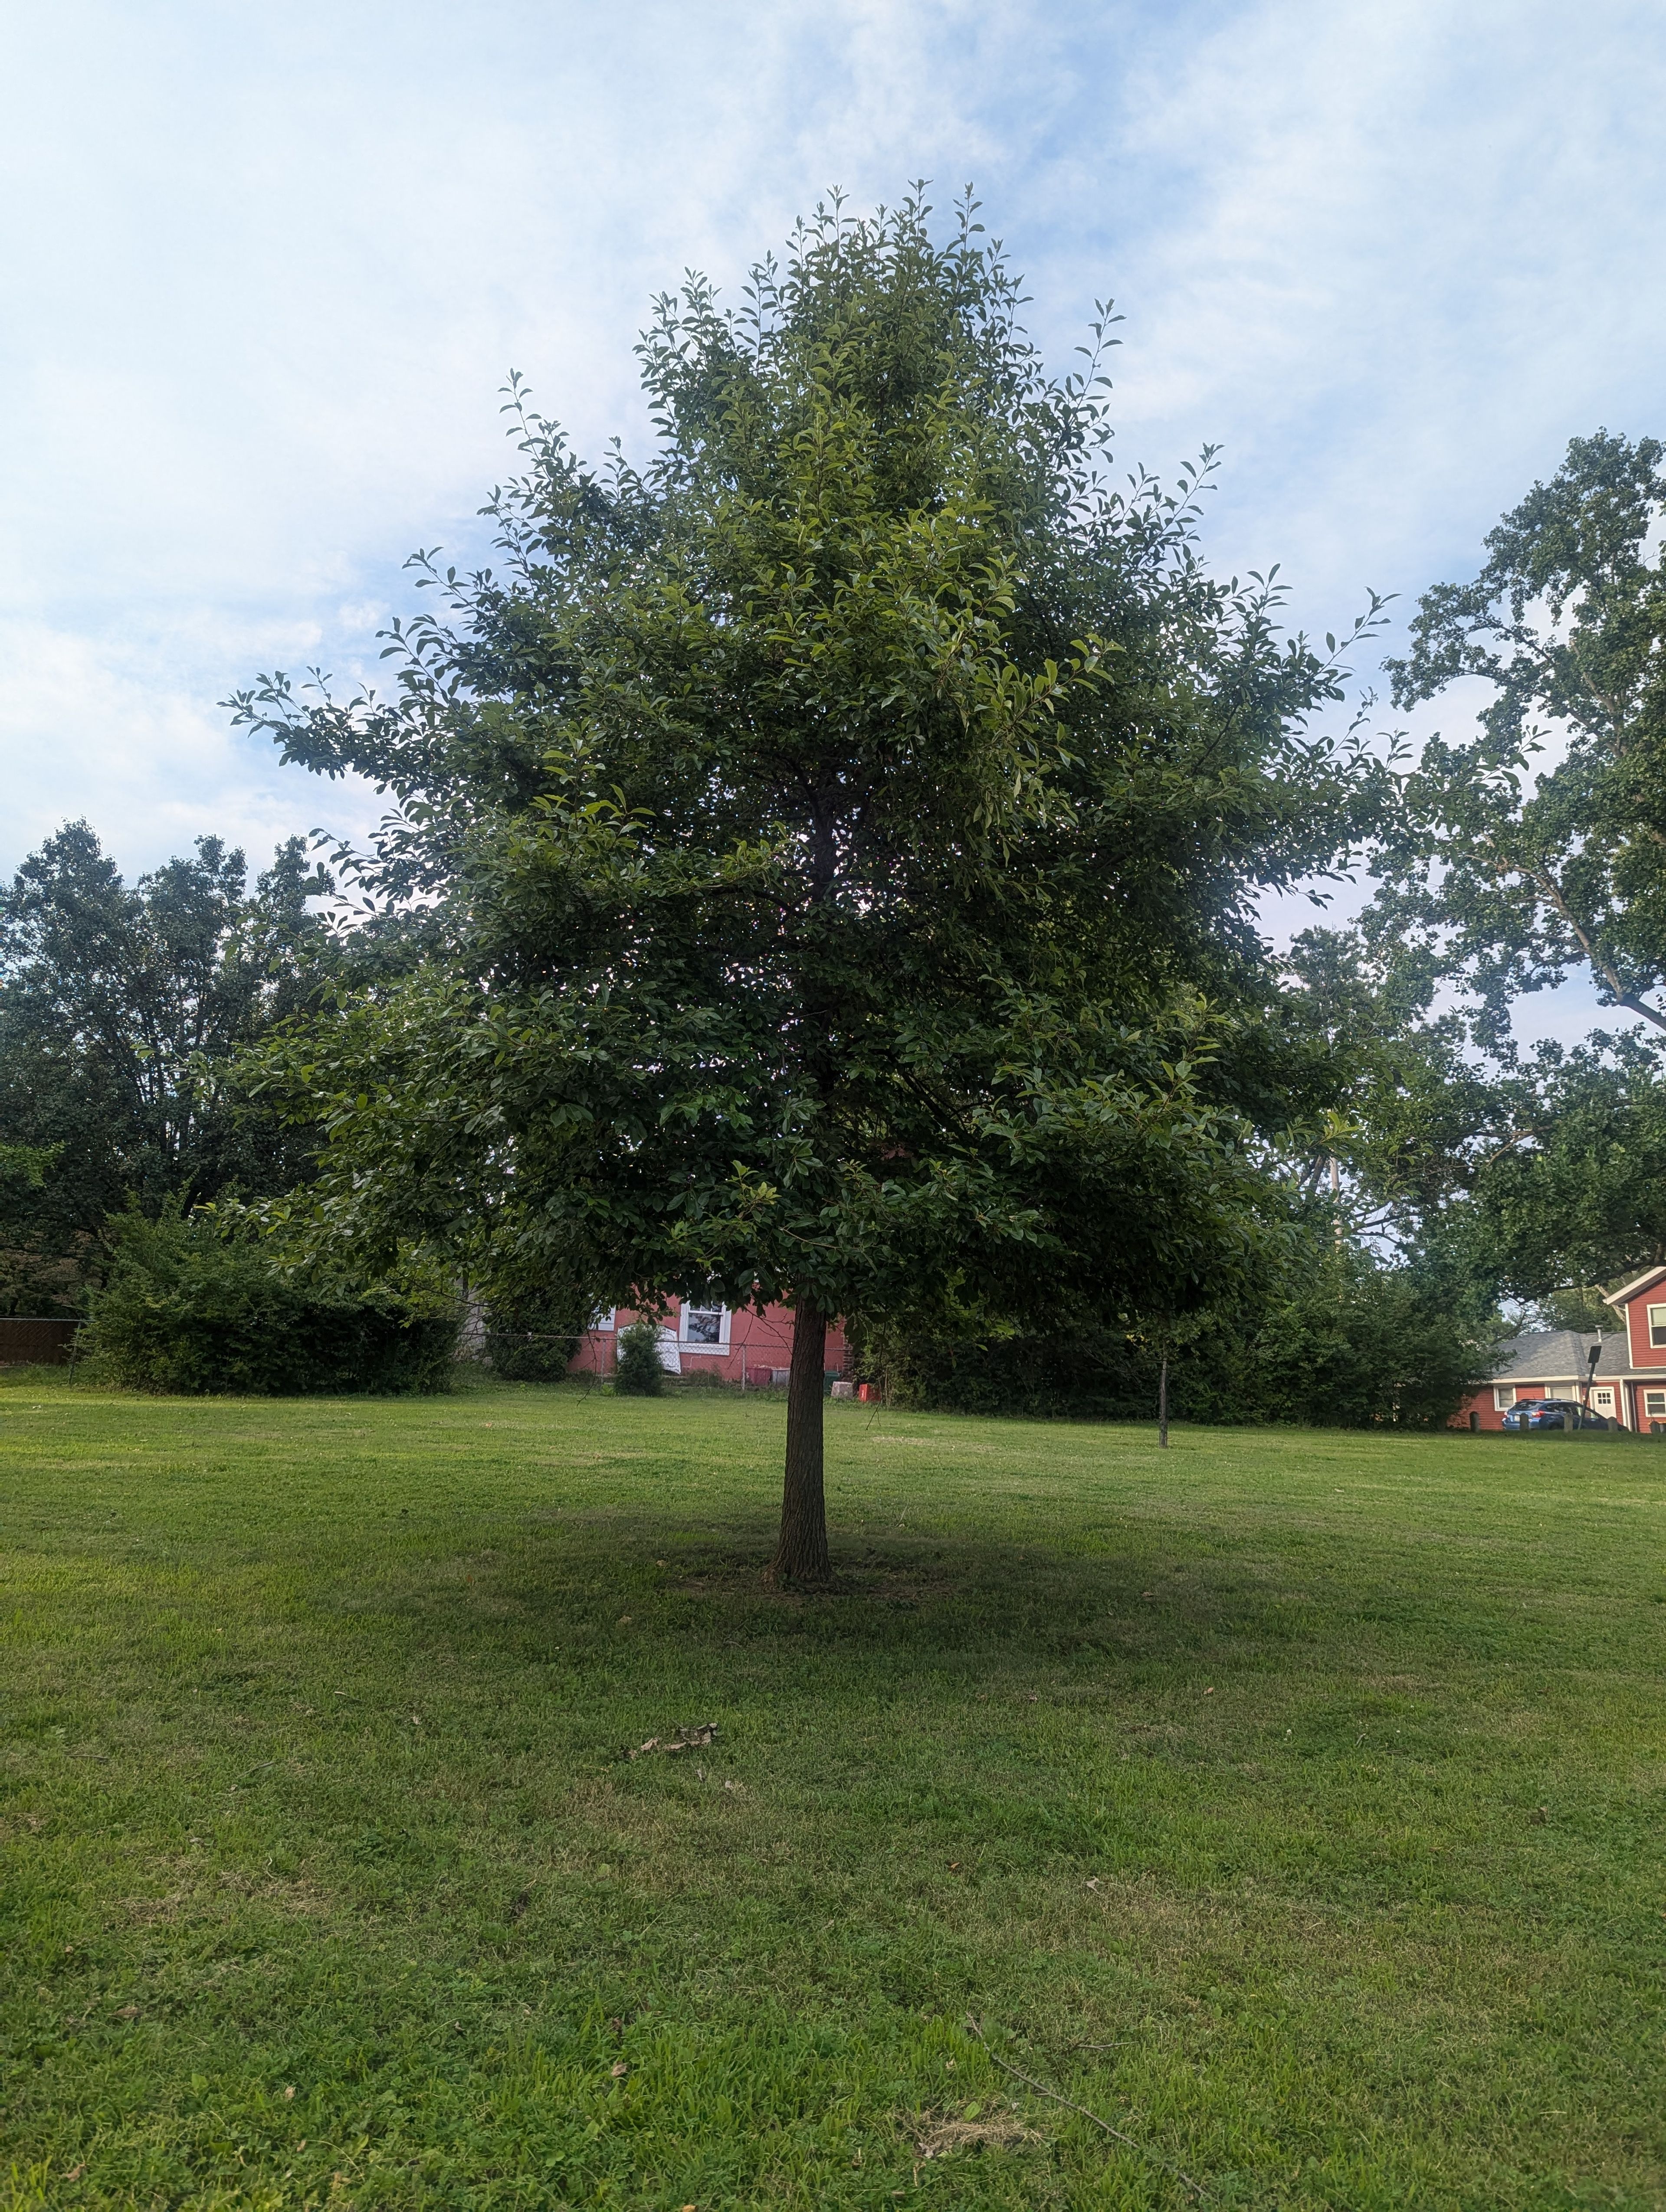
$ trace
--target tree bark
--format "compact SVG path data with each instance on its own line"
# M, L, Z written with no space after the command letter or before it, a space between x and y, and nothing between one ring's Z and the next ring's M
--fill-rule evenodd
M1161 1356L1159 1371L1159 1446L1167 1449L1169 1443L1168 1389L1169 1359L1166 1351Z
M784 1489L779 1542L766 1577L769 1581L824 1585L831 1579L824 1487L824 1374L827 1319L816 1304L806 1297L796 1305L791 1357Z

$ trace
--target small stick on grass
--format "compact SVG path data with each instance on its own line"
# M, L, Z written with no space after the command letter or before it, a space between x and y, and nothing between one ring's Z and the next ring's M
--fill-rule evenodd
M1173 2162L1113 2125L1093 2112L1067 2098L1060 2092L1021 2073L992 2050L977 2021L968 2014L966 2025L994 2064L1011 2077L1040 2094L1084 2117L1115 2140L1173 2174L1197 2197L1207 2201L1207 2193L1197 2181Z

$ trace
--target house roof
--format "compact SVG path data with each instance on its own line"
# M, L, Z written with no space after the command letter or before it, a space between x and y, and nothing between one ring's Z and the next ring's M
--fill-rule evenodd
M1502 1364L1493 1375L1493 1382L1518 1382L1526 1381L1565 1382L1581 1380L1587 1375L1589 1354L1593 1344L1602 1346L1595 1373L1602 1377L1630 1373L1628 1340L1624 1331L1606 1333L1557 1330L1524 1333L1499 1347Z
M1666 1277L1666 1266L1657 1266L1646 1270L1611 1293L1605 1294L1605 1302L1619 1308L1644 1290Z

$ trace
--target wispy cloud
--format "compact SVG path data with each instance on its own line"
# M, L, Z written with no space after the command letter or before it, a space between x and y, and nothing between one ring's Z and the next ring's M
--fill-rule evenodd
M318 828L353 836L383 811L386 803L357 778L324 781L283 770L271 744L233 732L200 679L216 664L243 669L253 656L301 661L318 640L301 632L279 637L235 628L214 641L194 634L195 655L161 651L131 635L88 635L30 620L0 621L0 757L8 766L4 828L18 858L70 818L85 817L122 861L135 871L190 848L197 836L211 832L242 846L257 868L283 839ZM296 649L274 656L273 644Z
M398 602L399 559L416 543L480 547L479 501L508 465L494 394L512 364L591 453L613 431L643 434L630 349L650 295L700 264L727 285L831 183L867 203L927 175L940 202L971 178L1031 283L1035 328L1061 364L1097 295L1114 291L1127 318L1115 368L1122 453L1168 465L1211 439L1226 448L1209 538L1224 566L1283 562L1299 618L1322 627L1357 608L1367 583L1407 594L1474 561L1482 532L1580 430L1657 428L1666 305L1655 278L1666 192L1666 27L1654 5L1290 0L1178 6L1041 0L727 0L614 8L513 0L227 10L208 0L67 1L15 21L0 130L0 244L9 273L0 393L10 440L0 554L9 647L0 665L1 867L59 818L85 812L128 867L150 865L204 829L249 838L372 818L374 794L318 785L227 728L213 702L263 666L375 670L371 613Z

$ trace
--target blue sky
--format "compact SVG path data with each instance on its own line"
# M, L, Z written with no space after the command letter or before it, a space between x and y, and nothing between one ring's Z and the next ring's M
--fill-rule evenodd
M0 869L69 817L85 814L130 872L215 830L264 854L291 830L356 829L378 811L374 794L283 770L214 704L258 670L321 661L344 679L375 670L374 627L404 601L398 562L416 544L478 546L474 509L507 466L496 392L513 366L587 451L642 431L630 348L650 295L697 264L727 288L831 184L868 203L926 175L942 204L970 178L1031 283L1032 328L1061 368L1099 295L1126 316L1113 365L1121 457L1169 471L1207 440L1225 448L1205 543L1222 568L1282 563L1298 620L1338 628L1373 586L1402 595L1474 567L1482 535L1579 433L1665 431L1666 17L1656 1L1262 3L1069 4L1069 0L618 0L612 7L496 0L115 5L9 5L1 75Z

